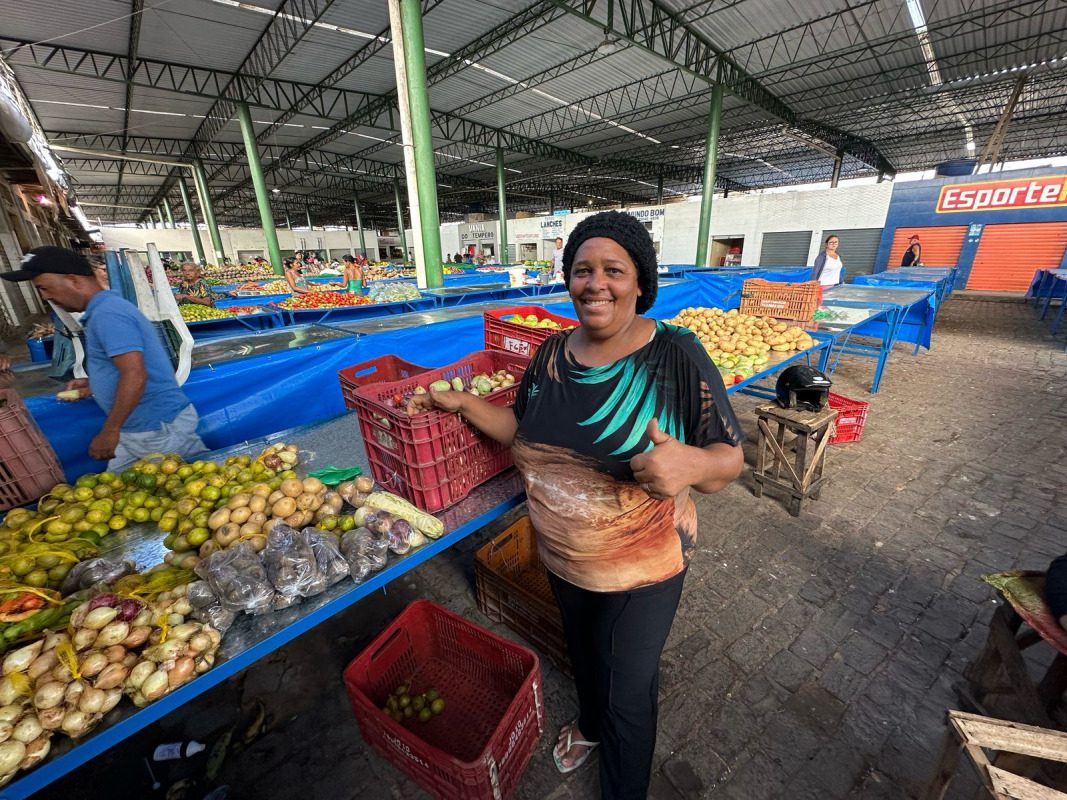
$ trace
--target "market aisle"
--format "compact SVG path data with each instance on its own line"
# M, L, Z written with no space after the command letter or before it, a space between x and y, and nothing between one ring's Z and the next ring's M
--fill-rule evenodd
M908 798L924 784L937 751L944 710L955 703L951 686L984 639L991 595L978 576L1014 566L1042 569L1067 547L1067 461L1062 431L1067 420L1067 357L1027 305L954 299L944 307L935 332L934 351L914 357L902 346L893 354L861 443L833 448L824 497L793 519L773 498L754 499L747 474L724 494L700 501L702 539L663 664L660 742L653 796L659 800L699 798ZM484 624L473 597L473 548L507 522L503 521L482 537L427 564L384 594L374 596L57 785L53 796L111 797L135 783L148 777L140 758L162 741L217 736L258 699L267 707L267 732L249 745L236 747L220 773L232 797L286 800L423 797L416 787L363 746L339 678L343 665L412 598L426 596ZM563 778L554 770L550 750L557 728L574 713L571 684L547 661L543 665L549 727L516 796L521 800L598 798L594 765ZM870 360L846 361L835 378L835 391L863 400L870 381ZM741 397L736 404L750 436L754 436L753 400ZM951 797L973 797L973 783L965 771ZM182 764L157 770L163 778L181 775Z

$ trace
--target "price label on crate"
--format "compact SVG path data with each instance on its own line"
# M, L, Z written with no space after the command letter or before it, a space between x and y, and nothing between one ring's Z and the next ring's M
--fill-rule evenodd
M506 336L503 337L503 349L507 351L526 356L530 355L530 343L526 341Z

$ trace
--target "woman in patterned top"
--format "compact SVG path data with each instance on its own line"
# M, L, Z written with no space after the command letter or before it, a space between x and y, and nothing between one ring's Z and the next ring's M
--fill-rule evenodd
M177 288L175 300L179 303L191 303L209 306L215 306L215 300L207 283L202 279L200 267L192 262L186 262L181 265L182 275L182 280Z
M653 305L657 289L656 256L648 233L637 219L611 210L585 219L572 232L563 256L564 277L581 326L550 337L536 353L522 379L514 409L501 408L465 392L431 392L422 403L457 412L490 437L512 446L515 462L526 484L530 517L537 534L539 552L560 607L578 695L578 718L563 727L552 755L563 774L578 768L599 745L601 796L615 800L647 797L656 735L659 658L677 609L687 565L695 550L697 513L689 491L718 492L737 477L743 464L741 433L718 371L692 332L641 316Z

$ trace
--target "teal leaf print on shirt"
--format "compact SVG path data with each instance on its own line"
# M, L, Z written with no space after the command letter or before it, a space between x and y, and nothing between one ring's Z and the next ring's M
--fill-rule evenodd
M680 394L679 389L658 370L650 371L645 364L636 364L632 355L609 365L576 370L575 382L586 384L603 384L617 378L617 385L602 407L580 424L584 426L604 425L596 439L598 443L620 431L629 423L629 432L623 443L611 453L614 457L634 450L645 436L649 422L656 417L663 431L684 442L684 432L675 412ZM665 331L661 323L657 323L657 335ZM649 440L644 450L653 446Z

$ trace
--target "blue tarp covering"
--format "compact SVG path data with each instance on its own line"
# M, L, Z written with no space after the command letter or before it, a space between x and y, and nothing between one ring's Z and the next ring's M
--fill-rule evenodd
M194 369L183 387L201 416L200 433L209 447L219 448L295 426L327 418L345 410L336 374L340 369L381 355L395 354L427 367L443 366L483 347L483 323L481 315L429 325L336 340ZM63 403L50 396L27 399L26 403L59 457L68 479L103 468L103 463L89 459L87 446L104 422L104 416L94 402ZM661 287L650 317L668 319L687 306L710 306L730 292L716 283L737 277L707 275L702 278ZM561 295L561 302L545 306L549 311L574 318L573 305Z

